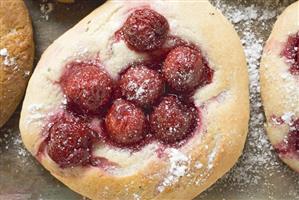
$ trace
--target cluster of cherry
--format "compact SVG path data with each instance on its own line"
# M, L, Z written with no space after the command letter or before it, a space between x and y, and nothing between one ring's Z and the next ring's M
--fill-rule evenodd
M200 51L196 46L177 38L171 47L163 48L169 39L174 37L169 36L169 24L165 17L150 9L145 8L136 10L128 17L121 30L117 32L125 42L129 48L137 52L147 53L155 61L148 65L144 62L132 64L121 73L118 80L112 79L98 60L92 61L72 62L67 65L60 81L61 88L67 99L66 112L51 122L52 126L48 131L47 150L50 157L62 167L81 165L89 162L91 156L92 146L95 142L102 139L116 146L130 148L142 144L149 138L157 139L164 144L170 145L178 143L190 136L198 124L200 116L198 111L192 103L191 96L197 88L211 82L213 71L209 68ZM87 119L91 116L101 118L102 133L98 133L91 128Z

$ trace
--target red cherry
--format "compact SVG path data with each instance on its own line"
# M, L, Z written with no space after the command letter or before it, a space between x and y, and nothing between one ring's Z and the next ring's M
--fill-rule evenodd
M202 78L204 74L204 68L203 59L201 53L197 50L185 46L181 46L172 50L168 55L166 59L162 68L163 75L171 87L177 91L182 92L187 92L191 91L201 83Z
M158 106L154 108L153 112L150 116L150 123L151 129L155 136L161 140L165 143L173 143L183 139L191 132L192 127L194 127L195 119L194 109L189 108L181 102L179 100L176 96L171 95L164 97Z
M299 117L298 119L294 121L292 125L293 129L297 130L298 132L299 130Z
M94 63L72 63L67 66L67 70L65 71L61 79L61 84L63 91L67 98L68 102L72 108L81 112L86 113L99 113L101 109L109 100L112 92L113 81L111 78L101 67Z
M290 154L299 157L299 117L298 119L294 121L290 127L290 131L288 134L287 138L282 141L282 142L275 145L275 149L278 153L282 155L286 155Z
M294 35L291 35L288 39L282 52L281 55L287 58L287 64L290 65L290 73L294 75L299 75L299 33L298 33Z
M49 131L49 138L47 151L52 160L56 162L60 167L72 167L80 165L85 163L89 160L91 152L92 145L92 141L95 139L95 135L91 129L89 128L87 124L82 118L76 117L69 113L65 113L52 122Z
M295 64L294 64L292 69L291 70L292 74L297 75L299 75L299 35L298 38L298 42L296 50L297 48L297 55L295 59Z
M126 43L136 51L150 51L155 50L162 47L166 39L167 34L169 29L169 25L165 17L161 15L155 11L150 9L145 8L136 10L129 16L124 25L122 29L124 38Z
M164 86L162 78L159 73L153 70L149 69L142 65L137 66L129 68L121 77L120 82L119 81L122 95L128 100L133 102L138 105L142 107L147 107L154 103L163 93Z
M133 104L125 100L121 99L116 99L112 106L109 110L107 115L105 119L105 124L107 132L109 136L112 140L118 144L125 145L134 144L142 140L145 134L146 128L146 119L144 114L142 110Z
M291 125L291 130L288 135L288 147L291 149L289 150L295 152L299 153L298 150L299 152L299 120L298 118L295 122L294 120L292 127Z

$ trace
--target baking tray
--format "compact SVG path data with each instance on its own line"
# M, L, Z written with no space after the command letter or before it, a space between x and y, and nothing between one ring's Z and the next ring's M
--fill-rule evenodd
M269 35L274 22L283 9L293 1L283 1L271 0L265 1L257 0L253 1L239 0L213 0L212 3L223 12L226 17L233 23L242 40L247 58L250 81L250 91L251 113L248 138L243 155L233 169L206 191L196 198L196 200L241 200L256 199L291 200L299 199L299 176L280 161L275 154L268 140L263 126L265 118L263 112L260 96L258 69L263 45ZM84 198L67 188L48 173L24 148L19 135L18 123L20 112L20 106L11 119L0 131L0 200L79 200ZM48 2L44 0L25 0L32 17L35 34L36 53L35 64L39 59L42 53L54 40L98 6L105 2L98 0L80 0L73 4L60 4Z

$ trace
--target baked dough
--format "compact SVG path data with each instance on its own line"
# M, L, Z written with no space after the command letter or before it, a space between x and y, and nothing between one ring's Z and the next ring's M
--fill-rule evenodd
M208 1L108 1L85 18L55 41L43 54L33 75L30 80L23 106L20 122L20 128L23 141L26 147L41 163L54 176L73 190L92 199L192 199L210 186L234 165L242 152L247 134L249 115L248 77L245 58L239 38L232 26ZM47 153L40 155L40 146L45 138L43 131L50 116L65 105L66 100L60 87L57 83L60 79L65 65L74 60L99 56L101 61L112 78L117 79L124 66L137 60L144 59L144 54L131 50L123 40L115 43L114 34L120 29L131 12L135 9L149 7L164 16L168 21L171 34L198 45L214 72L213 82L197 90L193 96L195 106L201 109L202 124L185 144L179 147L173 147L165 146L163 156L159 155L160 143L154 141L146 145L137 151L133 151L123 148L113 147L104 143L96 146L93 150L93 154L104 158L110 162L115 163L119 166L115 168L87 167L73 167L61 168L51 159Z
M295 120L299 118L299 75L290 71L291 67L290 60L283 55L283 52L288 44L289 38L299 34L299 2L297 1L288 7L278 18L274 26L271 34L265 46L262 58L260 71L261 83L261 93L267 121L266 129L270 140L274 147L279 153L280 158L292 168L297 171L299 171L299 158L292 153L287 152L283 153L284 143L288 142L289 133L295 130ZM297 54L298 52L298 45L297 47Z
M24 94L28 79L31 73L33 63L34 49L31 21L26 6L22 0L0 1L0 95L0 128L8 120L15 110L20 102Z
M57 0L58 2L63 3L74 3L76 1L74 0Z

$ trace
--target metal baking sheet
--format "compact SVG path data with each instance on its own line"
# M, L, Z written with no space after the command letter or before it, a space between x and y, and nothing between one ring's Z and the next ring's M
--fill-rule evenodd
M243 155L233 169L195 200L246 200L251 199L288 200L299 199L299 176L280 161L275 154L268 140L263 127L264 121L263 109L260 98L258 76L259 61L264 43L270 33L273 23L285 7L293 1L283 1L271 0L265 1L257 0L253 1L239 0L213 0L212 3L219 8L234 25L242 40L247 58L250 81L250 91L251 113L248 138ZM24 148L19 135L18 122L20 109L19 107L11 119L0 131L0 200L76 200L85 198L73 192L50 175ZM42 53L54 40L94 9L105 1L97 0L79 0L74 4L60 4L42 0L25 0L32 17L35 33L36 52L35 63L39 60Z

